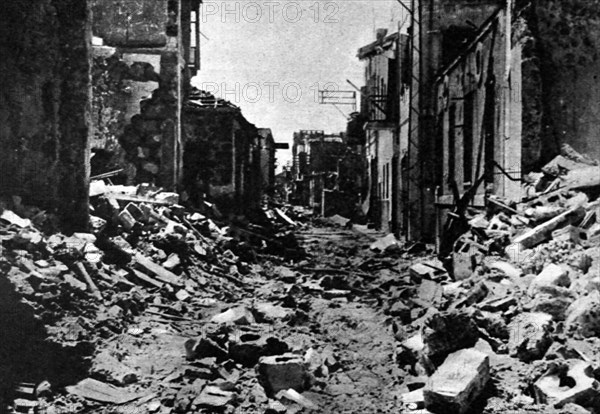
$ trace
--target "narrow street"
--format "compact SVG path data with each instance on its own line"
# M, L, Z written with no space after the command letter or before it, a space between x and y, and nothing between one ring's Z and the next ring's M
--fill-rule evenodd
M327 276L327 272L295 271L293 266L268 262L262 264L259 271L244 276L245 289L233 297L204 306L191 301L186 312L181 314L186 320L166 322L147 314L142 316L130 330L107 345L108 354L120 354L130 371L138 373L140 383L149 385L148 391L156 391L159 397L166 395L174 396L174 406L186 413L201 387L198 382L228 381L237 394L237 403L230 406L228 412L237 407L235 412L248 413L263 412L267 405L267 397L258 380L254 367L248 364L243 368L246 356L238 360L243 365L233 365L231 359L222 363L185 361L182 344L191 338L219 340L219 334L227 338L230 352L233 344L251 334L251 341L245 344L252 353L256 343L275 337L280 345L299 355L312 355L307 359L314 377L308 380L313 385L302 395L314 404L318 412L338 413L371 412L391 412L400 408L397 373L394 362L395 342L388 318L383 314L376 298L367 292L381 282L376 272L365 273L369 278L341 270L354 268L372 255L362 249L371 241L370 237L351 231L319 226L297 234L312 254L297 267L314 268L339 269L342 276ZM252 311L256 322L227 327L225 331L210 322L212 316L230 307ZM180 390L193 385L184 399ZM353 250L356 257L346 254ZM196 359L203 359L200 351Z
M600 414L600 76L600 0L255 0L0 0L0 414Z
M583 246L555 239L521 254L487 255L467 278L453 280L436 257L432 245L418 243L404 244L394 237L336 216L320 218L304 208L285 205L264 208L262 225L218 219L214 209L204 211L216 220L177 205L151 206L158 196L127 196L119 215L133 210L138 220L124 233L122 225L111 225L96 234L41 232L36 228L50 225L35 208L19 207L20 216L8 209L2 213L0 231L3 247L0 263L3 274L0 305L3 316L0 364L3 379L2 408L11 413L298 413L437 413L456 412L474 414L527 413L584 414L583 406L596 407L600 398L594 376L600 360L597 314L600 245ZM94 198L93 207L99 215L109 197L124 197L106 185L106 195ZM587 199L580 194L570 201ZM597 202L586 206L592 212Z
M123 294L132 287L125 279L113 298L105 297L104 306L80 295L71 306L62 305L60 316L48 330L48 338L27 339L42 347L50 341L77 352L89 368L90 377L104 384L85 381L67 388L67 396L54 395L36 408L52 412L193 412L263 413L270 406L272 412L296 412L301 409L327 413L396 412L401 409L400 371L395 362L396 347L391 318L383 312L386 304L385 292L402 280L398 264L407 262L372 252L368 246L383 234L365 228L361 232L326 223L317 226L305 225L295 233L307 255L302 261L285 261L274 256L251 265L238 282L201 272L196 266L184 271L194 281L203 283L197 295L178 299L147 284L144 289L133 288L125 300ZM301 356L305 391L297 402L291 397L281 399L289 406L278 405L261 384L257 364L259 356L281 354ZM58 361L58 367L43 360L41 377L72 384L82 372L52 372L67 361ZM39 300L39 295L31 295L23 285L24 281L13 272L13 280L28 299ZM88 343L95 350L80 350L74 341ZM208 396L201 393L209 386L216 386L217 394ZM73 286L63 283L64 295L74 295ZM52 261L32 266L47 265L42 272L59 266ZM31 264L10 252L7 257ZM69 316L76 309L81 316ZM17 406L25 401L16 399Z

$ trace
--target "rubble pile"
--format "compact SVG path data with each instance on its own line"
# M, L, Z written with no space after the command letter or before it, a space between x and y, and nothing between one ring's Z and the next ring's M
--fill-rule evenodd
M249 223L240 219L227 222L215 207L207 202L202 212L180 206L178 194L165 192L149 185L118 186L95 180L90 187L91 211L89 233L62 234L55 231L54 216L35 208L22 205L19 197L2 201L0 218L1 265L9 287L18 297L18 303L53 342L85 359L91 356L98 340L115 340L138 317L143 314L167 320L185 320L188 314L195 317L194 308L222 300L234 301L246 293L243 279L253 272L258 255L303 257L303 253L290 229L300 226L280 208L265 208L263 225ZM137 377L119 369L115 372L98 375L116 384L127 384ZM60 386L61 375L54 378L54 386ZM85 385L94 389L97 384L90 382ZM39 376L53 376L40 371Z
M49 339L81 357L82 371L63 377L49 375L47 366L40 365L40 375L12 388L13 411L82 412L197 413L399 412L408 413L600 413L600 289L600 243L595 236L600 220L597 185L557 187L574 171L551 180L546 173L536 179L548 182L518 204L489 196L486 211L467 210L467 226L448 255L436 259L433 246L421 243L409 244L337 216L327 219L314 218L304 210L270 202L251 222L243 217L222 217L214 204L195 209L180 207L177 195L148 186L126 187L97 182L91 183L91 232L64 235L52 232L52 216L21 205L17 198L4 203L1 215L2 267L21 301L44 326Z
M518 204L490 195L485 212L469 208L465 217L451 217L451 220L464 220L467 231L455 239L452 250L441 257L443 262L420 261L410 265L408 272L416 286L407 288L390 308L401 317L403 325L398 336L401 342L397 360L407 374L403 398L408 407L419 412L448 413L482 412L486 413L533 412L600 413L599 367L600 297L598 282L600 278L600 172L597 162L586 159L568 148L563 148L563 153L546 166L541 174L531 174L524 188L527 196ZM412 378L420 378L420 388L416 389Z

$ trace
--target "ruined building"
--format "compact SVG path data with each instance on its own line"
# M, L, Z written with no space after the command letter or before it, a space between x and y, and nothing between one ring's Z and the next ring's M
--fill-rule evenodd
M370 204L375 222L398 233L402 232L411 240L433 240L439 237L448 213L456 208L458 200L483 207L487 193L519 200L522 177L539 168L557 154L562 144L569 144L577 151L595 158L600 157L598 141L597 93L600 83L597 75L599 39L595 29L599 18L596 5L586 2L467 0L413 0L406 8L407 22L401 31L406 33L406 65L398 64L403 57L397 45L402 36L380 34L375 42L359 50L359 58L367 63L363 106L371 182L370 197L377 197ZM389 116L382 104L390 98L401 103L400 110ZM390 67L398 73L390 77ZM387 181L388 167L392 178Z
M348 139L344 133L334 134L326 134L320 130L300 130L294 134L294 140L292 149L293 159L292 171L293 189L291 197L295 203L310 207L320 214L326 216L337 214L352 216L356 205L361 196L363 171L363 153L356 151L356 143Z
M404 196L404 187L401 177L402 157L406 155L408 143L408 80L406 76L408 63L407 46L407 36L396 33L388 35L384 28L377 31L377 40L359 49L358 58L365 63L365 85L362 89L361 112L364 119L365 140L364 145L367 164L366 174L368 185L368 191L364 196L365 209L372 221L382 230L398 233L406 226L402 221L401 209Z
M183 125L186 139L184 158L182 189L188 194L192 202L197 204L206 198L217 202L225 208L239 212L249 208L257 208L260 202L261 193L260 189L262 177L259 130L242 115L240 108L223 99L219 99L205 92L195 91L187 102L184 108L184 121Z
M150 181L171 189L176 187L182 157L181 108L187 85L199 62L197 43L198 30L192 31L192 22L198 22L200 0L115 2L106 0L37 0L28 2L2 2L0 13L0 40L2 88L0 102L1 131L0 138L4 150L0 156L4 172L0 181L0 192L5 195L20 195L28 203L57 211L68 219L65 224L74 228L85 228L87 224L91 148L98 150L94 173L104 173L112 166L126 167L126 176L131 182Z
M20 195L26 202L50 209L57 209L68 216L68 224L75 227L86 227L88 206L89 146L92 135L91 105L92 97L91 69L92 65L91 34L91 10L89 1L75 0L37 0L28 2L5 1L0 3L0 79L3 86L0 90L0 163L2 170L0 177L0 194L5 195Z
M148 183L198 199L198 192L220 195L230 184L227 173L240 183L234 192L244 191L245 196L260 199L261 191L269 187L274 175L274 142L237 114L227 122L244 131L243 146L238 145L233 164L245 166L226 173L221 172L222 162L211 170L210 163L197 167L205 155L222 151L219 141L203 141L210 146L197 157L183 154L187 145L192 148L207 136L195 137L192 125L205 117L196 115L190 82L200 68L200 0L138 1L87 0L74 2L63 0L38 0L29 2L3 2L0 11L0 49L1 54L0 75L5 86L0 93L1 142L4 148L0 160L4 172L0 181L0 194L8 196L17 195L23 197L23 202L63 214L67 228L84 230L88 224L88 190L90 177L101 176L122 184ZM208 112L205 130L221 122L220 108ZM196 167L207 173L193 183L189 182L190 173ZM188 162L188 174L184 174L184 159Z
M92 163L96 168L94 174L106 173L111 167L124 169L127 183L151 182L170 190L175 190L181 176L183 154L182 107L190 88L190 81L199 68L199 22L200 0L123 2L116 7L112 0L93 0L94 63L93 72L94 91L93 116L95 133L92 146L100 159L106 150L112 155L112 164L105 162Z
M267 194L273 194L275 187L276 152L278 150L285 150L289 149L289 144L285 143L276 142L273 136L272 130L269 128L259 128L258 131L259 136L261 180L260 189Z

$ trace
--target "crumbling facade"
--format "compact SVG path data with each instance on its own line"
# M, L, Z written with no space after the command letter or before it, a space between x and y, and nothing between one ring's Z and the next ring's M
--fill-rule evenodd
M329 215L342 212L347 215L351 215L358 196L360 187L356 184L353 170L361 165L361 159L354 156L345 138L344 133L334 134L326 134L320 130L303 130L294 133L292 174L294 183L294 188L292 197L296 203L313 208L318 214Z
M66 1L6 2L2 6L2 65L0 71L4 84L1 109L3 127L0 138L6 149L2 156L2 166L11 174L4 174L0 186L4 194L22 196L30 203L44 207L69 212L68 225L84 229L87 225L87 197L91 165L96 175L124 167L129 182L153 182L170 189L176 189L181 169L181 108L188 84L199 64L198 43L199 1L191 0L156 2L150 1L115 3L111 1L95 0L74 3ZM91 148L95 153L92 165L89 158Z
M184 130L185 140L182 188L192 203L198 205L204 200L216 201L225 209L239 213L258 208L262 192L263 174L260 145L262 138L257 127L247 121L240 109L229 102L215 97L205 92L195 91L184 106Z
M536 46L538 73L542 86L538 111L545 140L540 145L541 158L546 161L556 154L562 144L568 144L578 152L586 154L595 159L600 159L600 119L599 115L600 105L598 98L600 92L599 65L600 35L597 29L600 18L599 6L593 2L579 1L560 1L544 0L516 9L515 13L523 14L528 26L523 32L523 37L531 39L531 46Z
M539 125L532 124L524 115L527 111L531 96L521 96L521 90L535 91L532 83L538 80L536 76L522 77L522 43L510 43L506 9L498 9L484 24L465 50L445 68L437 80L438 93L435 128L438 137L438 152L442 168L437 179L436 204L439 230L446 218L444 213L454 208L458 199L468 194L470 205L485 206L485 194L494 194L516 200L521 198L521 175L531 170L531 151L540 152L535 149L536 143L527 141L527 135L538 138L540 134Z
M260 188L266 193L271 194L274 188L275 181L276 145L272 132L270 128L259 128L258 131L259 139L260 159L261 181Z
M569 144L577 151L595 156L598 148L593 114L598 104L591 97L600 85L594 77L594 59L587 58L597 53L596 39L590 28L594 26L594 7L574 3L499 1L414 0L406 9L409 13L405 35L379 33L375 42L360 49L358 56L367 63L362 109L366 156L371 165L367 174L371 183L367 205L373 222L383 229L406 235L411 240L439 240L447 214L457 207L458 201L482 207L487 193L518 200L521 196L521 180L524 175L537 170L558 153L562 144Z
M0 177L0 192L5 196L20 195L25 202L58 212L63 216L68 227L81 229L87 227L88 207L89 153L92 134L91 110L92 92L91 13L90 2L85 0L38 0L25 2L4 1L0 6L0 79L2 86L0 93L0 143L3 149L0 155L2 170Z
M181 128L183 103L190 87L190 78L195 75L199 67L199 14L200 0L190 0L157 2L153 1L127 2L116 7L112 1L95 0L93 5L94 15L94 105L95 134L93 146L99 158L106 152L110 152L109 159L98 163L95 173L100 174L118 167L124 169L126 181L130 183L151 182L171 190L177 189L182 170L183 144Z

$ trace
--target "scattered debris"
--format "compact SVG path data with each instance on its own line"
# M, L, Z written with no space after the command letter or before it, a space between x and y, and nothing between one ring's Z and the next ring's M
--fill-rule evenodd
M302 358L293 354L282 354L284 355L262 357L259 361L258 371L265 386L266 393L274 395L282 390L293 389L300 392L304 391L307 387L309 379L306 366Z
M487 355L473 349L463 349L449 355L444 362L428 380L423 392L425 408L434 412L463 414L470 409L470 405L484 389L490 378L490 372L489 359Z
M393 250L400 250L401 246L400 242L396 239L395 235L390 233L386 236L377 240L377 241L371 244L370 249L381 252L389 252Z
M90 191L92 214L90 233L62 234L40 228L41 219L52 221L50 213L21 215L24 206L6 204L0 217L3 273L33 315L44 324L50 338L64 347L92 347L81 356L92 361L89 370L76 378L91 377L66 388L20 384L13 408L42 410L46 398L59 408L61 397L80 403L83 411L104 406L130 404L154 412L230 412L234 409L262 412L296 412L300 409L340 413L352 396L355 412L367 411L367 400L383 412L398 412L400 402L389 397L400 396L404 410L466 413L475 406L492 408L501 394L508 404L517 404L515 388L523 401L538 402L537 414L559 407L565 413L592 407L598 397L594 369L600 362L595 336L600 335L599 252L600 210L594 181L582 178L577 161L558 159L547 169L562 171L546 188L541 182L520 203L489 196L485 211L469 207L465 212L467 231L457 236L447 253L435 259L432 246L421 243L405 246L392 235L385 235L335 215L325 221L337 226L314 227L323 223L301 210L269 201L253 222L244 217L223 218L212 204L196 211L179 205L177 196L148 185L120 186L94 180ZM535 369L535 375L524 375L524 363ZM495 387L489 394L482 389L492 380ZM495 369L495 360L502 360L502 369Z
M128 392L124 389L89 378L87 378L72 386L66 388L69 393L83 398L101 402L115 404L119 405L127 403L139 398L143 395Z
M562 407L569 403L578 404L582 406L589 406L594 403L594 399L599 396L599 383L594 377L593 369L587 362L580 360L567 360L564 366L552 366L541 378L536 381L534 385L536 400L540 403L558 407Z

